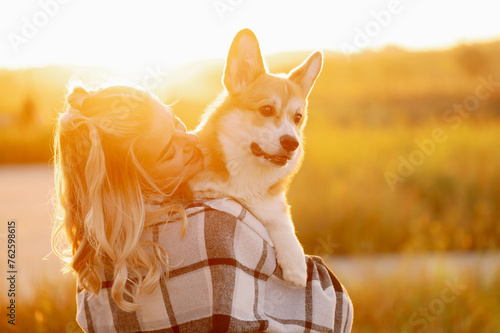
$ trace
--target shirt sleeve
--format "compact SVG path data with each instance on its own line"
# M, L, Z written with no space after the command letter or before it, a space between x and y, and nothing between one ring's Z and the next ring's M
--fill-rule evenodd
M350 332L353 318L353 307L347 292L337 278L319 257L306 256L308 275L306 288L297 287L283 280L281 268L277 264L272 242L264 226L239 204L229 199L223 199L208 202L204 218L207 255L209 259L213 292L214 328L221 331L237 331L300 332Z
M168 279L162 277L152 293L141 293L137 300L141 306L140 311L126 312L118 308L111 297L112 276L104 275L102 290L94 296L80 289L77 295L77 322L88 332L253 332L257 331L276 332L349 332L352 326L353 312L351 301L345 289L320 258L307 256L308 277L306 287L297 287L283 280L281 269L277 264L272 242L264 226L238 203L230 199L218 199L202 202L193 202L185 209L188 216L186 235L181 239L182 223L178 222L157 225L144 233L145 240L160 243L167 251L169 258L169 268Z

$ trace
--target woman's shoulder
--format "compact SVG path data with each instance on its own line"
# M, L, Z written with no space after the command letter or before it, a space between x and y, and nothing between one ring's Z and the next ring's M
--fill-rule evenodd
M257 267L268 275L272 274L276 267L276 263L273 249L273 244L265 227L247 210L238 202L230 198L220 198L222 199L204 200L186 202L184 206L187 217L186 223L179 221L158 224L148 230L143 236L147 241L158 242L169 253L170 277L179 274L183 274L186 267L211 266L220 264L222 260L227 267L234 265L238 267Z
M234 232L253 233L272 246L273 244L267 230L261 222L257 219L239 202L229 197L224 198L192 201L186 204L185 208L189 223L197 220L205 224L205 228L213 230L217 232Z

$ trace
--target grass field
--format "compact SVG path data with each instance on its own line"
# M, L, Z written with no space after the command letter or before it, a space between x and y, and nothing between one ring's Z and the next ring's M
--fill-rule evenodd
M327 133L309 131L306 160L302 169L295 179L290 191L293 216L297 225L298 233L309 252L314 252L318 245L318 240L330 238L336 244L335 253L461 250L485 250L498 248L500 237L500 174L500 156L493 142L500 140L500 126L495 122L481 124L465 124L456 129L442 125L428 124L414 128L323 128ZM432 131L439 126L447 139L442 143L436 143L431 154L424 154L420 165L414 165L408 175L392 185L387 179L386 173L398 174L402 158L408 163L413 153L420 150L414 140L430 141Z
M500 325L500 318L496 315L500 310L500 291L497 286L500 282L500 252L449 252L388 254L354 255L337 256L335 238L326 237L319 240L313 254L321 254L329 266L344 284L353 300L355 308L354 332L494 332ZM18 245L18 266L16 326L8 325L6 320L0 321L0 332L80 332L76 322L75 286L72 276L64 276L59 271L60 265L54 255L46 257L50 250L50 207L46 203L51 185L51 171L45 164L21 166L0 166L0 183L12 190L0 193L0 219L5 220L15 216L19 224ZM0 296L0 308L6 309L8 300L3 292ZM0 232L0 242L4 248L5 234ZM4 279L0 283L0 290L7 290ZM6 263L1 261L0 270L6 272Z
M500 66L496 60L500 55L500 42L490 44L462 46L446 51L413 53L391 49L378 53L359 54L348 65L342 56L326 52L324 68L310 97L305 161L303 167L292 184L289 197L299 236L308 252L317 252L323 237L336 243L336 254L356 253L447 250L486 250L500 247L500 177L496 171L500 169L500 157L495 143L500 140ZM2 84L4 100L0 102L0 111L19 107L18 113L3 111L11 123L0 132L0 163L47 162L51 157L50 139L57 110L61 110L65 84L70 76L69 69L46 68L28 76L49 82L30 94L13 85ZM156 90L167 102L179 101L172 107L191 129L195 127L205 106L213 100L222 89L220 81L223 62L208 61L179 71ZM268 57L271 71L288 71L305 57L306 53ZM3 71L0 76L6 82L6 77L27 74ZM20 95L20 101L4 104Z
M438 332L442 333L479 332L498 332L500 325L500 318L495 314L500 306L500 292L495 286L500 281L500 274L489 284L484 284L481 272L470 271L450 278L444 271L432 276L424 271L411 279L406 279L404 272L381 279L367 279L361 284L349 288L350 295L354 302L355 316L353 332Z
M463 333L469 332L482 333L498 332L500 325L500 317L496 316L500 308L500 290L496 287L500 282L500 269L498 262L500 253L485 255L488 270L474 264L482 254L461 254L454 258L441 258L437 262L434 255L427 255L414 260L410 257L403 260L387 260L387 257L325 257L330 266L345 285L354 304L355 314L353 333L381 333L408 332ZM63 279L55 274L38 280L33 287L35 291L30 297L18 298L17 323L16 327L8 326L4 320L0 324L0 331L5 332L22 332L45 333L61 332L72 333L81 332L76 322L75 286L70 277ZM450 270L446 268L457 263L463 264ZM3 309L6 304L3 299L0 305ZM472 262L466 258L470 255L474 257Z
M500 128L500 42L480 45L465 45L446 51L413 53L392 49L377 53L363 53L352 57L349 65L342 56L326 52L324 69L310 97L305 162L290 187L289 198L298 236L308 253L332 257L331 266L347 287L355 305L354 332L498 332L500 325L500 278L498 271L487 279L484 271L465 265L463 270L427 270L426 265L412 267L412 261L392 270L378 267L384 254L398 255L437 254L461 251L487 256L500 250L500 157L498 149ZM48 252L50 229L48 194L50 190L50 141L56 110L60 110L71 69L44 68L19 71L0 71L0 163L42 163L38 168L25 164L25 173L17 174L0 167L0 216L3 220L14 218L22 220L20 236L24 271L19 287L26 295L20 296L16 332L76 332L74 286L71 279L63 280L55 260L40 261ZM204 63L192 67L188 80L165 80L155 92L168 102L179 100L173 108L191 129L195 127L203 110L221 90L220 78L223 65L222 61ZM305 57L305 52L269 57L270 71L288 71ZM370 265L374 270L336 268L335 258L340 255L355 262L367 255L373 255ZM31 78L34 91L23 91L25 76ZM452 283L465 286L450 293ZM0 306L5 307L6 297L1 295ZM188 69L180 69L178 75L185 75ZM8 328L2 320L0 332Z

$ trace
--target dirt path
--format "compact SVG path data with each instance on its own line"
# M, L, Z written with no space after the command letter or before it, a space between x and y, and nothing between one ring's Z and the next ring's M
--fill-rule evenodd
M500 273L500 251L486 253L482 252L453 252L410 254L393 254L381 255L324 257L325 262L346 286L357 286L365 284L368 279L381 280L389 276L396 276L407 281L420 279L424 276L453 280L465 273L475 272L480 277L480 281L484 284L490 285L496 275Z
M60 264L58 258L52 254L50 245L52 205L50 203L50 197L53 186L51 168L47 165L35 164L37 165L14 165L0 166L0 233L1 251L0 266L1 272L6 272L6 246L7 220L14 220L17 226L16 235L16 267L18 274L19 293L30 295L31 291L30 286L34 279L39 279L45 274L50 275L59 274Z

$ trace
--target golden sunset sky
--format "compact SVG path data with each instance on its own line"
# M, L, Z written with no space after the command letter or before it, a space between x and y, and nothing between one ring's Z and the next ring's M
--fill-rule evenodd
M496 0L455 1L449 0L362 0L358 1L336 0L315 0L309 1L287 0L274 1L254 0L211 0L189 1L145 0L141 1L119 0L25 0L21 1L1 1L0 6L0 67L24 67L63 63L104 66L127 71L141 70L146 66L173 67L200 59L225 57L231 41L238 30L249 27L256 33L265 54L287 51L316 49L351 52L367 49L379 49L390 44L413 50L446 48L458 44L500 39L500 24L498 18L500 3Z

